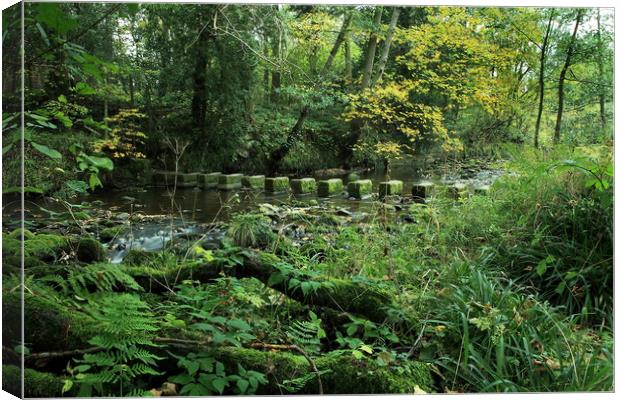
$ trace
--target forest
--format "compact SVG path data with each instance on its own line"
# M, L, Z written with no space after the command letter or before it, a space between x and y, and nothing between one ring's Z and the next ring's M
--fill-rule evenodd
M613 391L613 145L614 9L582 8L469 7L23 2L2 11L2 390L24 397L111 397L168 396Z

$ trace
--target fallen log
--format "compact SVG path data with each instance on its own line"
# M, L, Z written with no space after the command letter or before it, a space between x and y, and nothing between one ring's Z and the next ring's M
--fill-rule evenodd
M206 282L226 276L244 278L255 277L268 286L285 294L290 298L310 306L326 307L363 316L372 321L382 323L387 319L387 309L393 306L392 297L384 282L376 281L356 281L312 275L295 270L273 254L250 251L245 251L235 255L237 262L224 263L220 261L205 263L189 262L170 269L149 268L141 266L127 266L127 271L145 290L155 292L172 291L175 284L187 279L191 279ZM217 254L217 260L227 259L229 254Z
M19 367L12 365L2 365L2 389L18 397L32 398L51 397L58 397L62 396L62 390L64 383L64 378L50 373L41 372L25 367L23 376ZM22 376L23 378L24 392L22 397Z

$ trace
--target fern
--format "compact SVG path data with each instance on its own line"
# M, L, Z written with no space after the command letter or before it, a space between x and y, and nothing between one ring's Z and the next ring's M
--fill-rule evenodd
M152 341L158 329L154 322L154 317L147 304L138 297L131 294L110 294L102 297L96 301L91 299L89 306L93 319L99 324L100 333L88 341L90 344L102 348L99 352L84 355L81 359L76 360L77 365L74 370L78 372L75 378L80 387L79 396L91 396L93 389L100 395L113 394L104 392L104 383L106 388L118 389L120 396L127 395L127 385L141 376L161 374L156 370L158 360L163 359L151 353L150 348L158 346ZM138 392L139 388L132 387L130 393Z
M143 290L132 277L116 265L105 263L97 263L84 266L70 268L66 280L67 284L63 288L67 295L69 290L81 297L88 297L89 293L93 290L100 292L111 292L118 288L123 288L138 291Z
M321 325L321 321L314 312L310 311L310 321L303 321L295 320L288 328L287 335L292 342L303 349L310 354L318 354L321 350L321 339L327 336Z

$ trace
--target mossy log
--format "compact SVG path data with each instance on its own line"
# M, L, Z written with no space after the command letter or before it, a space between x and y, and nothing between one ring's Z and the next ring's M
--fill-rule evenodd
M49 373L41 372L31 369L25 368L23 373L24 387L24 398L58 397L62 396L62 390L64 383L64 378ZM12 365L2 365L2 389L18 397L22 397L21 392L22 388L21 386L22 374L19 367Z
M284 274L275 266L282 265L282 260L273 254L256 252L244 252L242 264L231 265L190 263L166 270L138 266L128 267L128 272L145 289L153 291L164 291L168 289L160 283L165 282L170 286L185 279L199 280L205 282L220 278L224 274L240 278L249 277L257 278L268 286L285 294L290 298L305 304L323 307L328 307L361 315L374 322L383 322L387 316L386 307L392 306L392 296L384 286L370 282L364 282L318 276L310 276L295 272ZM222 254L220 258L225 258L227 254Z
M386 394L390 393L413 394L417 387L429 391L432 385L430 372L430 368L427 364L415 361L408 361L401 363L400 368L392 368L388 366L381 366L371 359L358 360L347 353L334 352L312 358L319 371L330 371L320 375L324 394ZM291 380L312 373L312 367L304 356L287 351L265 351L249 348L222 347L214 350L217 358L222 361L228 370L236 371L238 363L243 365L245 369L258 371L263 373L267 376L269 383L259 388L257 394L288 394L277 385L287 380ZM319 394L317 378L314 376L308 380L299 393L306 394Z

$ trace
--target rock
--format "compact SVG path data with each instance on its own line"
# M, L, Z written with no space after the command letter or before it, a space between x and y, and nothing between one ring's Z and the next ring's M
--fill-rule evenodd
M123 231L124 227L120 226L111 226L113 227L108 227L100 230L99 235L100 240L105 241L103 242L108 242L112 240L116 237Z
M364 180L360 180L351 182L348 183L347 188L348 192L350 196L356 199L361 199L370 197L372 194L372 181L368 179Z
M246 188L258 190L264 190L265 188L265 176L263 175L256 175L252 176L244 176L242 179L242 186Z
M289 182L293 193L298 194L305 194L315 192L317 187L316 180L313 178L303 178L299 179L293 179Z
M275 193L284 192L288 191L289 187L289 177L271 177L265 179L265 190L268 192Z
M218 179L218 189L223 190L227 190L238 189L242 187L242 179L245 175L237 173L237 174L220 175Z
M349 182L360 180L360 175L354 172L350 173L349 173L346 178L348 183Z
M419 202L424 202L427 197L429 197L433 189L434 185L431 181L422 181L417 183L412 186L412 196L414 201Z
M402 180L392 180L388 181L379 183L379 197L382 198L386 196L400 195L403 193L403 189L404 185Z
M468 193L468 190L466 185L461 183L456 183L448 187L448 192L451 197L458 200L459 199L466 197Z
M197 182L199 187L204 189L208 189L217 188L218 184L219 178L222 174L221 172L212 172L214 173L198 174L197 177Z
M128 213L124 212L116 215L116 218L119 220L128 220L130 218L130 214Z
M490 192L491 187L488 185L484 185L482 186L476 187L474 190L474 194L479 195L488 195Z
M88 237L84 237L79 239L77 243L76 248L77 260L88 263L94 262L101 261L105 259L105 251L102 245L96 239Z
M344 187L342 179L336 178L332 178L334 179L322 180L318 182L318 196L323 197L327 197L343 193Z

